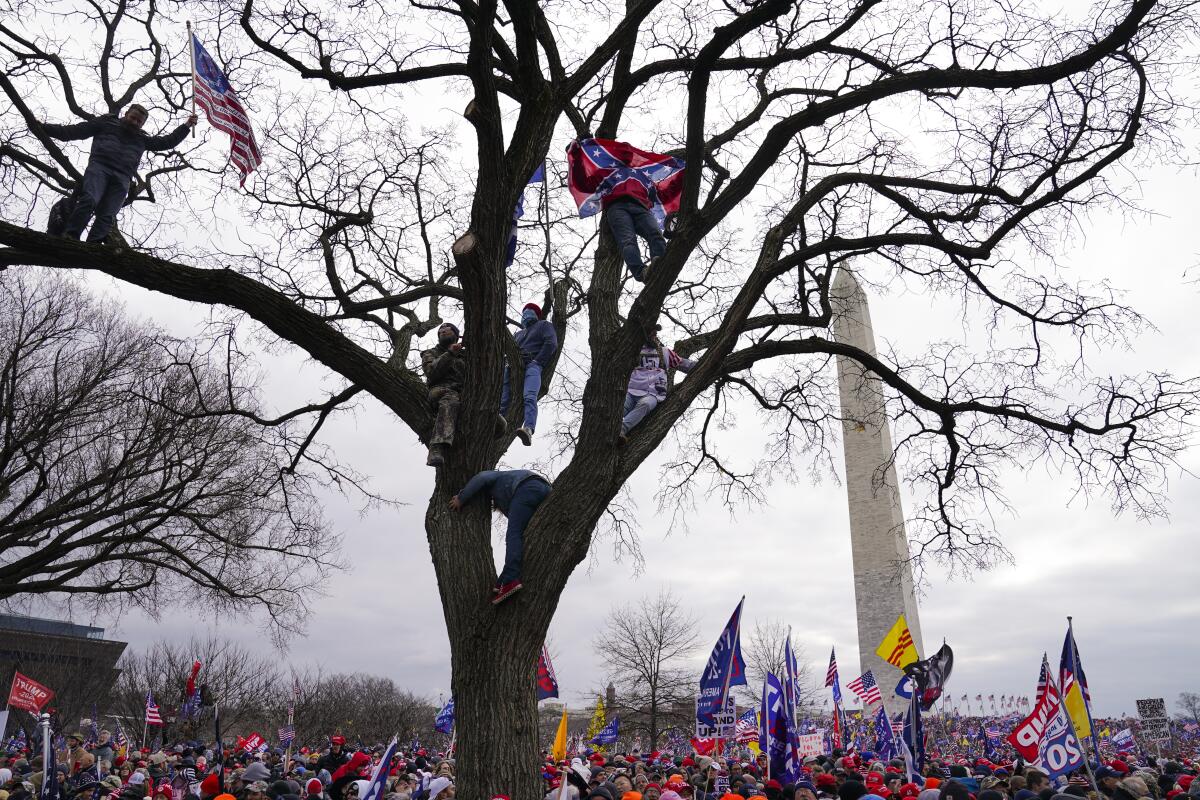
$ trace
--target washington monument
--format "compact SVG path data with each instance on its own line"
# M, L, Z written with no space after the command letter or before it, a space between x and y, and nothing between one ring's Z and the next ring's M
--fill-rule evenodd
M872 670L890 712L904 702L893 694L900 672L874 652L902 612L921 657L928 656L923 647L898 484L892 460L892 444L881 381L851 358L837 357L847 487L861 670ZM875 341L866 297L852 273L840 268L831 287L834 339L876 356Z

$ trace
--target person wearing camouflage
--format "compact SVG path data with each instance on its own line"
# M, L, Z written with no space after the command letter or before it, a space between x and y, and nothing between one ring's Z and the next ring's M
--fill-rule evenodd
M454 324L447 322L438 328L438 344L433 348L421 352L422 367L429 389L430 410L436 413L429 443L427 465L437 467L444 463L446 450L452 446L466 369L459 330Z

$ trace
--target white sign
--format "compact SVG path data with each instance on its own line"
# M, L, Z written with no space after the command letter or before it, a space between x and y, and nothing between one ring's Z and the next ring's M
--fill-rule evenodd
M698 721L696 725L696 738L729 738L734 735L737 717L735 703L733 697L728 697L724 708L722 712L713 716L714 724L703 724Z
M817 733L804 734L797 736L798 746L798 754L801 758L805 758L809 756L818 756L822 754L824 747L824 736L822 732L815 732Z

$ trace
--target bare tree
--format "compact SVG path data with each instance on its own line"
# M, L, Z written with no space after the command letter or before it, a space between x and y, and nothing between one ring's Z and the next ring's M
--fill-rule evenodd
M592 643L594 650L605 666L607 676L616 689L614 706L605 710L609 716L620 714L622 735L630 737L637 735L645 736L651 749L655 748L660 732L695 715L692 706L696 689L696 669L688 662L698 645L697 620L685 611L678 598L667 590L658 595L614 609L608 614L603 627Z
M323 523L309 491L304 471L289 470L296 431L220 414L235 390L241 407L253 408L253 392L233 385L239 366L124 320L118 307L91 299L82 289L60 276L41 276L8 273L0 289L0 601L22 604L36 598L78 598L93 605L131 602L150 612L177 602L201 601L218 610L260 605L284 627L293 627L316 578L335 565L336 538Z
M756 704L761 703L763 686L768 672L782 679L786 673L785 648L788 641L789 627L779 619L772 618L764 621L757 619L746 640L743 651L748 681L747 692ZM797 647L793 640L792 647L797 663L796 683L797 687L796 705L800 708L812 706L820 693L814 682L811 668L803 648Z
M909 0L620 3L436 0L400 7L375 0L353 3L244 0L239 9L192 0L164 11L152 0L76 4L11 0L0 28L0 85L11 104L0 119L0 172L10 190L1 205L0 265L93 270L251 322L244 333L291 344L345 383L311 405L328 413L359 392L375 397L424 442L432 420L412 344L446 318L462 319L468 361L458 443L436 476L425 523L451 645L463 796L535 796L538 738L532 667L565 584L606 525L629 543L631 516L614 503L630 476L677 431L658 496L665 508L686 509L695 490L733 502L764 499L766 482L830 468L838 424L830 361L842 355L878 376L886 388L900 470L917 498L910 519L917 553L968 566L987 564L1004 551L987 526L1002 495L1000 470L1042 460L1062 469L1082 491L1107 493L1117 510L1161 514L1166 480L1196 417L1195 383L1163 373L1112 377L1088 369L1093 348L1124 344L1143 322L1110 288L1071 284L1046 267L1060 235L1080 214L1125 203L1115 170L1141 155L1171 156L1176 111L1189 100L1174 75L1195 23L1190 2L1137 0L1089 6L1077 19L1001 4ZM48 139L36 120L118 109L135 96L151 107L152 127L187 109L190 68L176 33L185 15L194 18L268 141L268 160L243 197L214 192L223 154L203 137L149 160L121 229L133 249L110 250L52 238L25 227L78 181L77 151ZM560 411L555 488L526 531L525 591L498 609L487 603L494 576L488 513L480 506L455 515L447 501L477 470L493 467L511 440L492 436L503 360L513 354L505 320L530 296L549 300L565 351L542 381ZM505 263L513 209L535 167L591 131L680 155L688 163L674 238L643 286L627 280L608 227L575 221L563 191L537 217L544 236ZM832 275L840 268L870 285L900 284L950 308L981 308L995 335L983 343L948 330L916 355L867 353L830 338ZM675 349L699 364L618 449L624 389L646 331L661 320L679 335ZM748 404L771 438L760 458L741 464L718 444ZM466 120L406 116L429 97L461 99ZM206 241L202 232L225 226L243 234Z
M152 692L166 723L162 731L165 741L194 738L208 742L215 736L209 709L187 720L177 713L185 699L186 682L195 660L202 663L197 683L206 687L208 695L220 709L223 736L248 733L252 730L271 731L284 722L283 718L266 716L266 709L287 690L275 658L253 653L245 647L220 637L210 636L179 641L161 640L140 651L128 651L118 664L120 673L109 713L122 720L128 734L141 733L147 692ZM136 730L130 730L129 722L134 722Z
M1181 710L1185 719L1189 718L1195 722L1200 724L1200 693L1192 692L1181 692L1177 700L1177 705Z

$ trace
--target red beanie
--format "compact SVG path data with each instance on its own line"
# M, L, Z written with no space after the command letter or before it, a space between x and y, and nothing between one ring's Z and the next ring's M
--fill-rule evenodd
M315 778L311 778L306 782L305 787L306 793L310 795L320 795L323 791L323 785L319 779Z
M219 779L216 773L211 773L202 780L200 787L202 794L212 796L218 794L220 787Z
M538 318L540 319L543 317L541 307L537 304L532 302L528 302L522 309L522 313L526 310L530 309L534 310Z

